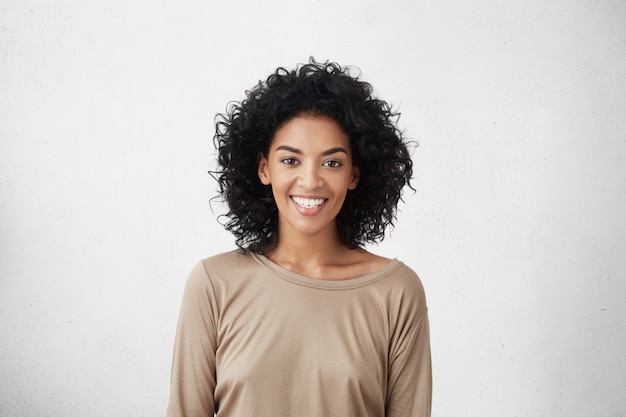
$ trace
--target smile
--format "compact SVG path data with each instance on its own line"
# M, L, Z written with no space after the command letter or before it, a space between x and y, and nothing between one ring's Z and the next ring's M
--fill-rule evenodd
M325 199L313 199L300 197L292 196L292 199L297 205L308 209L317 207L321 205L325 202Z

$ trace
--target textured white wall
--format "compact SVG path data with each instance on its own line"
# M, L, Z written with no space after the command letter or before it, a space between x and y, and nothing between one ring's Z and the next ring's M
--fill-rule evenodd
M216 222L207 204L215 189L207 174L212 156L212 116L279 65L291 66L311 56L357 65L381 95L402 110L401 127L421 145L415 152L417 193L407 195L393 236L372 250L402 259L420 274L427 290L431 314L434 369L434 416L569 416L612 417L626 414L626 3L619 1L402 1L218 2L0 0L0 416L162 416L167 402L171 351L181 293L188 271L199 258L234 247L231 239Z

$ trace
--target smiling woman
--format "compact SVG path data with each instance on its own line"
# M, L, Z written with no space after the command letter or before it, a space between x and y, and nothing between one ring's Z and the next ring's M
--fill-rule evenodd
M349 138L353 164L359 168L359 185L348 193L343 207L337 217L338 234L342 242L354 249L384 238L385 229L395 221L396 207L404 187L411 184L412 162L402 135L396 125L397 115L386 102L373 97L371 85L350 75L351 70L332 63L318 64L313 61L292 71L280 67L265 80L247 92L247 97L240 103L232 103L227 114L217 114L215 144L218 149L218 172L214 173L218 181L222 194L229 207L227 229L235 235L237 246L263 254L270 252L277 243L278 210L273 200L271 188L258 181L257 168L259 155L267 156L272 141L279 128L294 117L307 114L329 117L335 121Z
M393 222L403 187L410 184L412 166L405 143L395 124L396 116L385 102L372 97L371 87L337 64L319 64L313 61L290 72L281 68L246 94L247 98L217 118L215 142L219 152L217 177L221 193L229 206L227 229L234 233L239 250L204 258L190 274L183 298L175 344L168 416L320 416L325 415L381 417L430 416L431 366L427 308L423 288L417 275L399 260L380 257L364 249L364 245L384 238L385 228Z
M273 139L267 157L260 156L258 169L260 181L265 185L271 185L272 193L278 209L278 241L301 242L308 245L317 241L321 244L338 241L335 219L342 207L348 190L352 190L358 185L359 169L353 165L348 137L337 123L331 118L312 115L302 115L291 119L278 129ZM292 244L288 248L296 247Z

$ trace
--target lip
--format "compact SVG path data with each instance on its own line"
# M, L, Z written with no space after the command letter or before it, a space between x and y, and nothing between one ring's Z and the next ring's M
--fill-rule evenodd
M319 213L323 208L327 202L328 198L317 196L291 195L290 199L297 211L304 215L310 216ZM306 207L301 205L296 202L294 198L298 199L317 200L323 200L322 203L314 207Z

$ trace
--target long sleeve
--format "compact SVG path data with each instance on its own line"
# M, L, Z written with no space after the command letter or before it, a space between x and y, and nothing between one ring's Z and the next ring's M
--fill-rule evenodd
M216 329L218 311L214 291L209 277L201 262L192 271L187 281L184 292L175 340L172 365L170 398L166 417L212 417L215 412L214 392L216 383L215 360L217 342Z
M376 273L348 280L328 280L306 277L287 270L263 257L237 250L206 258L192 271L185 287L175 341L171 380L171 391L167 417L213 417L216 413L224 417L254 416L259 417L297 416L430 417L431 369L427 309L423 287L417 275L397 259Z
M386 417L430 417L431 413L432 381L431 358L428 317L423 290L420 285L421 292L418 293L416 298L410 297L405 298L400 308L399 316L390 346L389 369L387 390Z

